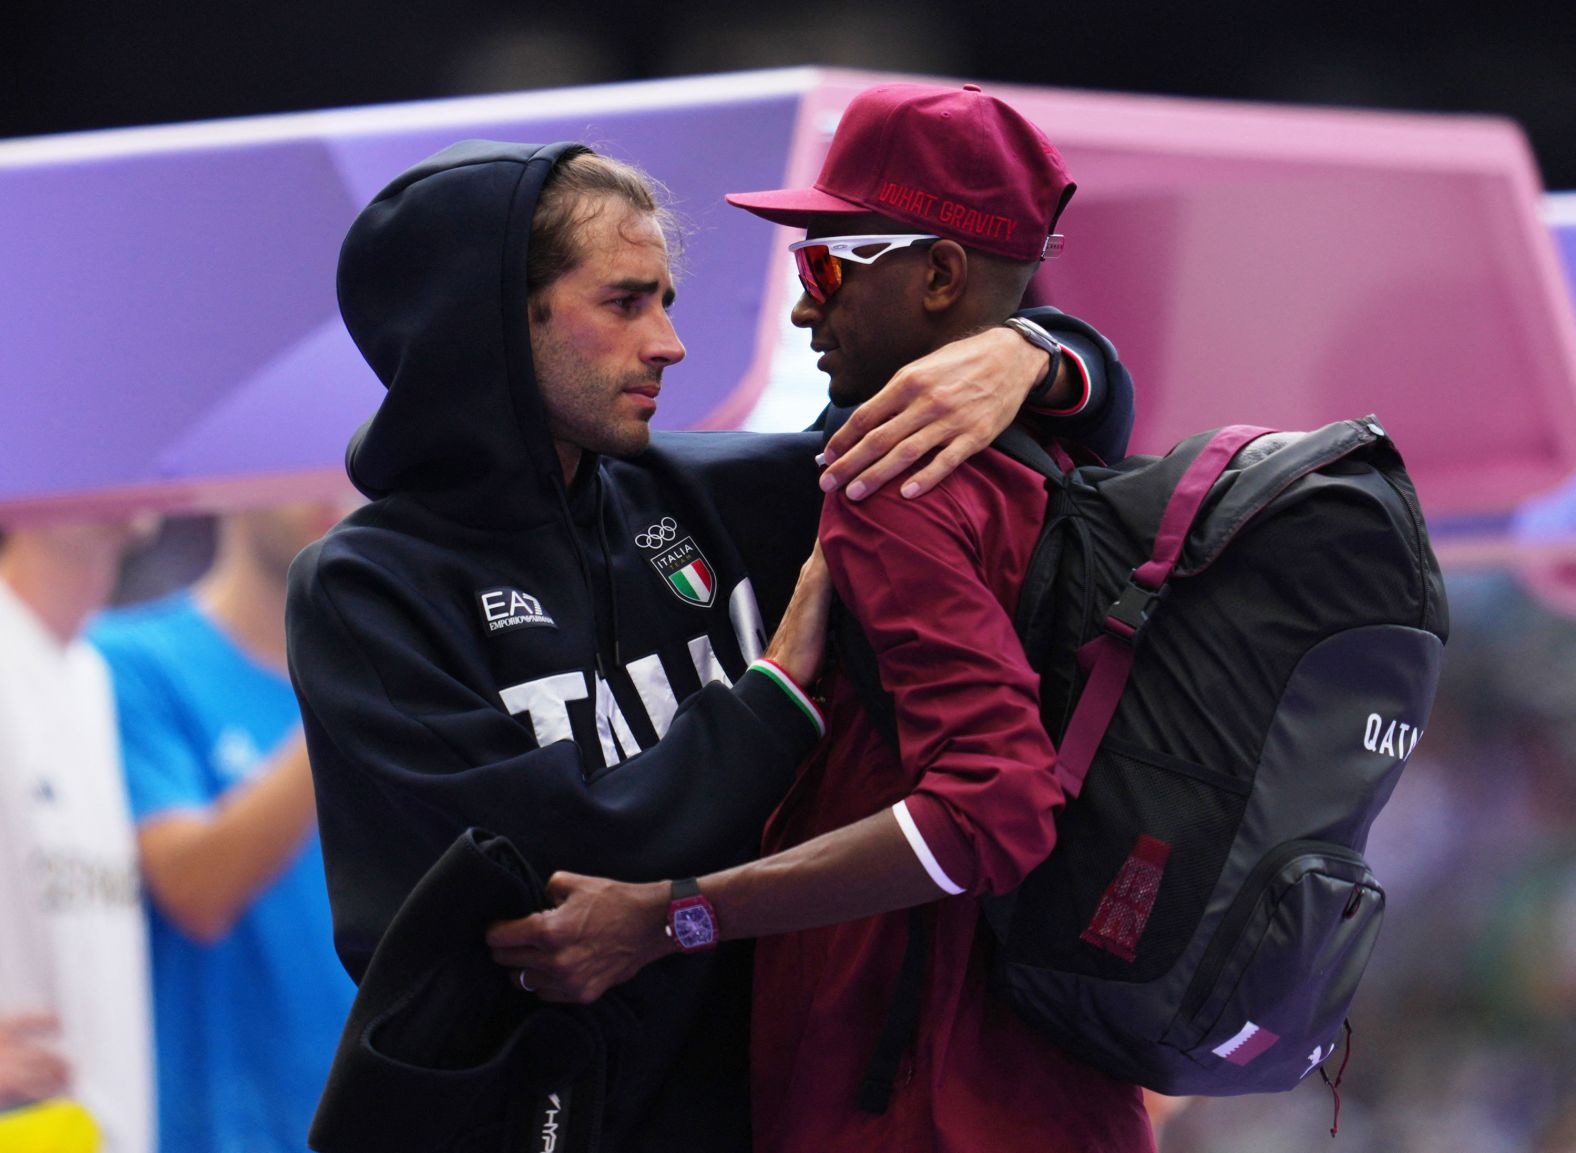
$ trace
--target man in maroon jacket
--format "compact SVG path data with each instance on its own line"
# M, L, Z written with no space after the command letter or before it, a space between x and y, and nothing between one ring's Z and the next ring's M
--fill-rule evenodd
M904 499L892 485L857 503L835 495L826 502L818 535L830 582L865 634L895 711L897 746L875 724L845 667L833 667L821 684L828 733L766 829L763 860L696 880L632 886L560 874L549 885L556 909L493 930L494 957L550 999L589 1000L653 959L737 937L758 937L752 1053L755 1144L760 1151L1149 1151L1154 1146L1140 1091L1069 1059L989 993L978 898L1011 889L1051 851L1064 794L1053 747L1038 718L1038 681L1014 634L1012 616L1048 500L1039 475L999 453L982 453L921 499ZM807 240L793 246L805 292L793 309L794 324L807 329L838 404L857 403L914 356L1011 316L1040 260L1060 242L1053 228L1074 187L1055 148L1033 124L979 89L890 84L861 94L848 107L815 187L730 196L731 202L775 222L806 227ZM917 1026L884 1102L860 1098L913 929L925 941ZM825 583L813 559L778 636L783 671L808 685L821 667Z

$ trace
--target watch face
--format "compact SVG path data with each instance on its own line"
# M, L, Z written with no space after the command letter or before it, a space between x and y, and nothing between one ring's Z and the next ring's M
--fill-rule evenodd
M702 905L698 904L676 910L673 917L674 937L683 949L692 949L713 943L715 931L710 912Z

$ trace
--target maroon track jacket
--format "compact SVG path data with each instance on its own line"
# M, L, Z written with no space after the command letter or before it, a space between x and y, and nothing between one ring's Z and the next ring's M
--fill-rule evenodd
M930 951L915 1046L905 1058L886 1114L862 1114L854 1104L892 996L908 935L907 911L758 942L751 1069L756 1149L769 1152L1036 1153L1142 1153L1155 1148L1139 1088L1108 1078L1062 1054L988 991L988 931L980 925L978 895L1009 890L1050 852L1063 795L1053 748L1038 715L1038 682L1013 631L1012 614L1046 508L1042 478L998 452L979 454L924 498L904 500L893 482L859 504L834 496L824 506L820 535L835 585L876 651L883 684L894 696L902 756L899 761L868 716L852 683L834 670L827 687L827 734L766 830L764 849L775 852L892 806L919 860L950 896L928 907Z

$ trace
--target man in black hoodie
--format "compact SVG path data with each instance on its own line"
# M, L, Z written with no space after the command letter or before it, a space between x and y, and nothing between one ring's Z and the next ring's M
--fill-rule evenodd
M816 531L818 434L648 433L664 371L684 355L665 310L673 294L659 209L639 175L572 144L536 146L464 142L397 177L355 221L340 256L339 297L347 327L389 393L348 449L349 475L372 500L295 562L289 599L290 658L312 761L338 952L359 982L402 903L461 832L479 825L508 838L542 875L555 869L640 880L697 875L753 856L762 825L823 729L817 708L762 655ZM747 1149L746 1044L748 957L728 947L653 965L619 992L626 1033L597 1072L605 1103L594 1118L569 1119L570 1145L620 1151ZM1124 443L1132 415L1124 376L1107 344L1069 318L1041 314L1084 349L1092 370L1077 419ZM536 1117L487 1118L496 1146L458 1128L446 1148L515 1148L505 1130L541 1124L540 1136L564 1137L558 1096ZM485 1055L435 1057L430 1084L446 1083ZM995 350L982 379L1000 378L1001 346ZM374 1026L341 1044L377 1045ZM1105 372L1120 386L1102 403ZM481 937L454 946L487 951Z

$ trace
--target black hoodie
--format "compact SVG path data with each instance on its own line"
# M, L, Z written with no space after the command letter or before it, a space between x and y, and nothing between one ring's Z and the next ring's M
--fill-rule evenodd
M751 664L786 600L816 531L818 434L655 433L651 448L629 461L585 455L568 490L549 435L531 361L525 279L527 240L541 185L555 162L578 147L468 142L451 147L393 180L355 220L340 254L339 301L348 330L389 391L347 452L350 477L372 500L295 561L287 603L290 662L310 749L338 951L358 981L401 902L462 831L481 826L510 840L543 877L558 869L637 881L699 875L753 856L763 823L818 735L817 721L793 694ZM672 957L650 967L621 990L638 1023L639 1038L614 1055L602 1147L623 1151L748 1149L747 952L727 945L711 954ZM1096 333L1084 345L1098 377L1107 363Z
M815 435L668 434L631 463L585 456L567 492L543 414L531 361L524 279L528 231L544 177L569 148L467 142L444 151L391 183L356 220L341 251L340 304L349 331L389 392L348 450L350 476L372 500L299 558L291 571L288 619L291 664L310 747L338 952L357 980L402 900L461 831L479 825L510 839L544 876L556 868L642 880L694 875L746 859L758 849L759 830L819 731L799 702L750 664L765 636L740 546L802 558L815 534ZM737 949L654 964L624 990L642 1028L636 1048L618 1056L604 1127L606 1148L746 1150L747 1092L743 1063L748 957ZM779 613L799 560L767 564L776 577L767 608Z

